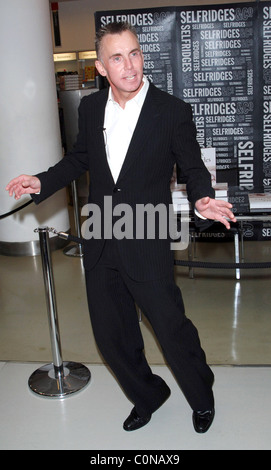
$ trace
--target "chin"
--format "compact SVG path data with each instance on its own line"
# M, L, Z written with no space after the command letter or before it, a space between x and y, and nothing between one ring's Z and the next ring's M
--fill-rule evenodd
M127 90L128 91L134 91L134 92L138 90L141 86L142 82L142 80L140 80L136 79L136 80L129 82L127 82L125 87Z

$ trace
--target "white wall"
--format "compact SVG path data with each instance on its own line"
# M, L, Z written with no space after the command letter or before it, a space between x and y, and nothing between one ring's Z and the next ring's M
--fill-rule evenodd
M143 0L135 0L132 4L126 0L83 0L65 1L59 2L59 16L61 40L61 47L54 47L54 52L64 52L73 51L94 50L95 27L94 22L94 15L95 11L125 10L137 8L146 8L178 6L234 3L240 3L247 0L236 0L232 1L220 0Z

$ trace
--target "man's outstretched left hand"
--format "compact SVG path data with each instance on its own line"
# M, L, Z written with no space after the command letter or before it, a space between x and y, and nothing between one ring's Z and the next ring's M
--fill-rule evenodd
M201 216L207 219L215 220L220 222L225 225L228 230L230 227L230 222L236 222L235 216L231 210L233 205L224 200L214 199L209 197L205 197L196 201L195 206L196 209Z

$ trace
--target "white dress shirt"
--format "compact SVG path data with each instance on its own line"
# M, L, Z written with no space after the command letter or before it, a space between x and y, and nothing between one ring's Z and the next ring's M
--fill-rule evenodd
M149 83L145 76L143 76L143 85L142 87L135 97L128 101L127 102L124 109L114 100L111 88L109 90L109 95L105 110L104 129L104 134L108 163L114 180L116 183L124 160L136 125L149 87Z

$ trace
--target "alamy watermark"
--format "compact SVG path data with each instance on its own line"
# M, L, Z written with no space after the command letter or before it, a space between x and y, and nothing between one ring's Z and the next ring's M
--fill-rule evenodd
M110 239L114 238L119 240L126 239L171 239L170 250L183 250L187 248L189 243L189 213L186 209L177 213L174 209L174 204L166 205L162 203L155 205L150 203L146 204L136 204L135 210L129 204L123 203L118 204L113 207L111 196L104 196L103 212L97 204L89 203L83 206L81 211L81 215L88 218L83 222L81 230L85 240L96 239Z

